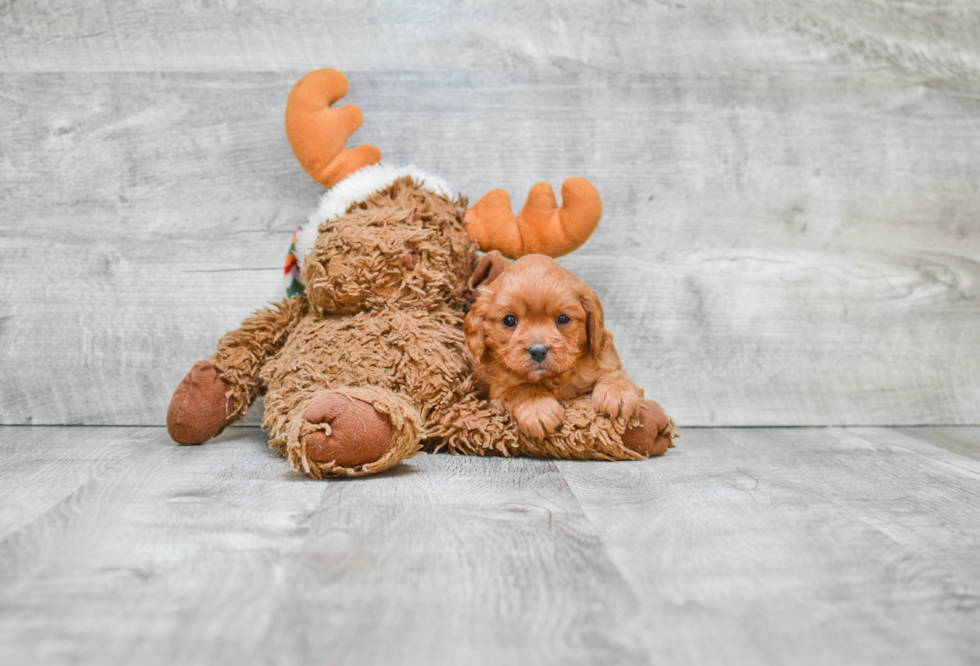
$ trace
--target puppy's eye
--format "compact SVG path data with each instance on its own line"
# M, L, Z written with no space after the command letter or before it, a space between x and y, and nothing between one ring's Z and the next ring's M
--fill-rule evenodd
M501 320L505 327L512 328L517 325L517 318L513 315L507 315Z
M556 320L559 325L564 325L570 322L570 318L564 314L560 314L557 318Z

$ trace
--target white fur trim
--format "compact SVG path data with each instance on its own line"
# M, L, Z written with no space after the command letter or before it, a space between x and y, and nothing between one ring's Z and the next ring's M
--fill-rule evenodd
M452 199L449 186L443 179L427 174L413 165L398 167L391 166L382 162L356 170L323 195L317 208L310 216L307 222L297 234L295 255L301 271L305 263L305 257L315 244L318 234L318 228L323 222L343 216L352 204L366 198L404 176L410 176L432 192Z

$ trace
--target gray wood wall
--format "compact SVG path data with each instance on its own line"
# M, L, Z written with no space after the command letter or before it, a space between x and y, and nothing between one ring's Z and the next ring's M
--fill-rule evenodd
M505 187L519 201L534 182L578 175L592 179L604 198L605 216L592 240L563 262L600 292L622 356L640 384L684 425L978 424L980 414L980 5L969 0L778 2L362 2L56 2L0 2L0 424L162 424L171 392L193 361L207 356L220 335L281 291L280 267L292 232L323 191L295 163L281 128L284 103L291 84L307 70L331 65L346 72L367 120L354 141L375 143L394 164L412 162L443 177L474 200L493 187Z

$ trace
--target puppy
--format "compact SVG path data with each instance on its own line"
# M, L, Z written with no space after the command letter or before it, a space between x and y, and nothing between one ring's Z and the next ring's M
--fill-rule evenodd
M622 368L611 334L604 327L602 307L595 293L550 257L533 254L521 257L489 284L478 289L476 301L463 322L467 352L473 362L479 379L492 404L509 412L524 434L540 438L558 429L563 419L563 410L558 401L592 392L592 401L596 409L613 417L629 418L639 410L643 393Z

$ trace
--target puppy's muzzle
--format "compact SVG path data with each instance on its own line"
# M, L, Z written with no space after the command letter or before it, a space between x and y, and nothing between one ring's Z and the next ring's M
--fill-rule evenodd
M546 358L550 348L543 344L535 344L528 348L528 355L537 363L542 363Z

